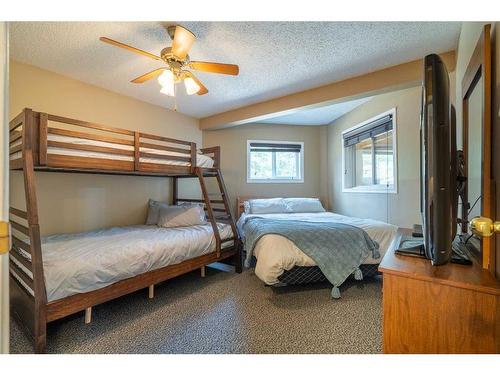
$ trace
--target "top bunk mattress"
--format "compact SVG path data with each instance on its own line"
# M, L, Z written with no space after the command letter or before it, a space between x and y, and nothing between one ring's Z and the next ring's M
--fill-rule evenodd
M139 226L118 227L81 233L54 235L42 238L42 254L47 298L49 302L80 293L93 291L134 276L170 265L177 264L189 259L215 251L215 238L210 224L186 227L170 228L143 225ZM223 223L218 223L221 240L232 237L231 227ZM223 248L231 246L232 241L221 244Z
M97 158L112 160L131 161L135 160L133 156L122 155L110 153L87 151L73 149L54 147L47 147L48 154ZM129 151L134 151L134 146L118 144L106 142L48 133L47 141L62 142L78 145L82 145L106 147ZM140 162L157 164L181 166L190 166L190 163L185 161L169 160L160 158L146 157L140 157ZM169 155L170 156L185 157L190 156L182 153L155 149L141 146L140 151L161 156ZM212 168L214 164L214 160L209 156L201 154L197 154L197 167ZM23 157L20 151L10 155L10 160L15 160ZM18 140L10 146L14 146L21 144L22 140Z

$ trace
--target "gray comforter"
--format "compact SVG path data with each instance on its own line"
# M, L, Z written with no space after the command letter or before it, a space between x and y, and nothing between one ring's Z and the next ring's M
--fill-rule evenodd
M254 246L260 238L267 234L274 234L284 236L294 243L298 248L314 260L328 280L333 284L332 297L339 298L341 293L338 288L347 278L350 274L354 274L357 279L363 279L359 266L371 251L374 258L379 258L378 249L379 245L369 237L365 231L357 227L345 224L329 222L316 223L303 221L279 220L265 219L257 217L248 219L244 226L245 236L246 262L247 266L252 258Z

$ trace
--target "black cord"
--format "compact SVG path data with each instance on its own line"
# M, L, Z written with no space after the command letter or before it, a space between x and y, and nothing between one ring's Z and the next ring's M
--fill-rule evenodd
M480 195L476 200L474 203L470 208L467 213L467 217L468 216L477 203L481 198L482 196Z
M470 239L475 235L471 234L472 235L468 236L469 237L465 240L464 245L466 245Z

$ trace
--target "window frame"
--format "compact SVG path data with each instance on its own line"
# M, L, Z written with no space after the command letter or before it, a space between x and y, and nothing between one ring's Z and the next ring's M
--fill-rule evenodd
M291 141L269 140L255 140L247 140L247 183L304 183L304 156L305 150L303 141ZM262 179L251 178L250 171L250 153L251 155L250 146L251 143L270 143L270 142L274 143L287 144L293 144L300 145L301 149L299 158L300 168L298 168L300 175L300 179L286 178L272 178ZM272 165L273 175L277 174L276 173L275 153L273 153L273 159Z
M340 139L342 154L342 193L383 193L398 194L398 168L397 145L397 124L396 107L372 117L354 126L342 131ZM346 155L344 143L344 134L354 130L377 120L388 115L392 115L392 126L393 124L392 133L393 157L394 184L389 188L382 185L370 185L349 187L345 187L345 159ZM374 154L372 157L372 163L376 159ZM371 174L375 173L373 170Z

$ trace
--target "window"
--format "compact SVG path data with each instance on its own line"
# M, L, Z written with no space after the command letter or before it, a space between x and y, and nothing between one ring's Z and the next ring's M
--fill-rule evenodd
M385 192L397 193L396 140L395 108L387 112L377 116L342 132L343 166L343 192Z
M303 160L304 142L270 141L261 141L249 140L247 143L247 183L296 183L303 182Z

